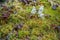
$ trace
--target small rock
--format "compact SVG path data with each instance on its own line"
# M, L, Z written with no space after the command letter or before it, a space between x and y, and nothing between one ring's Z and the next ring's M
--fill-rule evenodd
M58 5L53 5L52 8L54 10L56 10L57 6Z

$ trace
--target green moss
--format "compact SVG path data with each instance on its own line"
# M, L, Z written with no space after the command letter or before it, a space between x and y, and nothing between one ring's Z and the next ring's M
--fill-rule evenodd
M28 7L27 5L25 6L25 5L23 5L22 4L18 2L19 3L13 2L15 4L16 4L15 7L12 9L14 11L16 10L17 12L16 14L12 13L9 17L9 19L8 19L6 24L3 24L1 25L2 27L0 27L0 39L2 36L5 36L6 34L9 34L13 29L15 27L16 24L19 24L23 22L24 24L22 28L18 30L18 37L16 37L16 31L14 32L10 35L10 38L9 38L10 40L20 40L21 39L21 40L25 40L27 38L28 35L30 40L38 40L38 37L41 37L42 40L59 40L60 37L60 34L59 33L57 33L57 31L52 28L52 26L51 26L52 24L60 25L60 7L57 8L56 10L54 10L51 8L50 3L47 2L47 0L41 0L41 2L44 2L44 6L45 6L44 12L42 13L50 15L51 17L50 18L46 18L43 20L39 18L38 17L36 18L36 17L33 18L32 19L29 18L30 15L31 13L30 13L32 8L32 6L29 5ZM12 6L12 3L5 4L9 7L9 6ZM36 8L39 9L39 6L37 5ZM34 15L34 16L37 16L37 14ZM0 14L0 17L1 17L1 14ZM40 2L40 0L38 0ZM22 9L20 7L22 7ZM11 4L11 5L10 4ZM1 8L0 8L1 9ZM2 10L1 10L2 11ZM4 11L3 11L4 12ZM1 12L0 12L1 13ZM4 21L3 22L4 22Z

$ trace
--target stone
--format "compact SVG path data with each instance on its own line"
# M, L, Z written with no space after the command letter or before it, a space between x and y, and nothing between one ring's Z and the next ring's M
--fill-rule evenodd
M52 8L53 10L57 10L55 9L59 6L57 5L53 5Z

